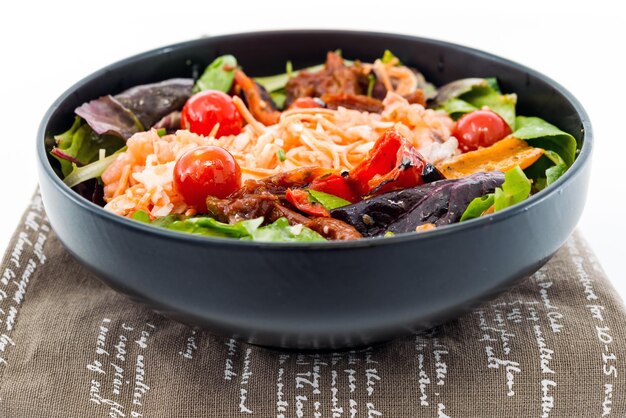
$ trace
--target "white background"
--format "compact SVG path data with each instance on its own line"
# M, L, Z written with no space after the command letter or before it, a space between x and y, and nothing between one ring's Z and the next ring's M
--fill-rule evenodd
M590 242L622 297L626 296L626 268L624 263L626 231L625 187L626 159L626 69L624 65L626 33L625 12L607 2L587 1L579 7L574 1L527 1L522 2L486 1L326 1L262 1L144 2L127 0L100 2L46 2L6 1L0 7L0 247L2 253L37 183L35 164L35 136L41 118L52 101L74 82L105 65L145 50L201 36L267 29L311 28L356 29L403 33L441 39L486 50L532 67L557 80L574 94L586 108L592 120L596 142L592 180L586 209L579 227Z

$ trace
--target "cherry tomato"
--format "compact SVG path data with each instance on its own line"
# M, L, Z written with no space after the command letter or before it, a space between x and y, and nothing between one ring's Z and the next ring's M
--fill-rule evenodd
M219 127L216 136L233 135L240 133L243 125L243 119L233 102L232 98L228 95L222 92L214 90L207 90L198 93L189 98L183 108L181 118L181 127L195 133L202 135L209 135L216 124L219 123Z
M214 196L223 199L241 187L241 170L233 156L227 151L220 147L207 145L194 148L184 153L177 162L174 168L174 186L187 204L193 207L199 212L206 212L206 200L208 196Z
M464 152L472 151L482 147L488 147L504 138L512 132L508 124L496 113L490 110L477 110L464 115L457 121L452 133L458 140L460 149Z

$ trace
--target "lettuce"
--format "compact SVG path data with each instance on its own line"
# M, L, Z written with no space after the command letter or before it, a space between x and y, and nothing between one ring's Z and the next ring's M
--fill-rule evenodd
M381 61L383 64L387 64L392 62L395 58L396 60L397 58L390 50L385 50L381 59ZM397 65L401 65L401 64L398 58Z
M182 218L178 216L169 216L156 219L150 222L148 213L141 211L136 211L131 217L137 221L176 231L212 237L224 237L266 242L309 242L326 241L323 237L316 232L302 225L291 226L286 218L280 218L267 226L261 226L264 221L263 217L238 222L234 224L227 224L205 216Z
M147 212L146 212L142 210L136 210L131 216L131 218L137 221L144 223L149 223L151 222L150 217Z
M51 150L51 154L60 162L62 175L66 177L73 171L75 167L85 166L95 161L99 158L100 150L104 149L105 155L109 155L118 150L124 145L124 141L114 136L108 135L99 135L95 133L89 125L83 123L79 117L75 117L74 122L70 129L62 134L55 136L56 146Z
M327 210L332 210L341 207L346 206L351 204L351 202L337 196L323 192L311 189L307 189L309 195L309 199L320 204Z
M115 96L107 95L85 103L75 109L75 113L86 121L97 134L107 134L117 136L123 139L127 139L135 133L152 127L172 112L180 110L192 93L193 80L184 78L174 78L155 83L141 85L130 88Z
M250 220L241 221L234 224L226 224L209 217L193 217L188 219L177 220L161 226L168 229L189 233L207 236L224 237L241 238L251 236L259 227L263 221L262 217Z
M283 109L285 104L286 98L287 98L286 93L283 89L272 92L270 93L269 93L272 100L278 109Z
M457 98L451 98L442 104L440 108L450 115L453 119L457 119L465 113L469 113L473 111L478 110L476 107L465 101Z
M467 207L460 219L460 222L470 219L476 218L482 216L483 213L493 206L495 198L495 193L491 193L486 195L473 199Z
M144 126L133 112L126 107L118 100L111 95L107 95L85 103L75 109L75 113L86 121L93 130L98 134L104 135L105 134L117 136L123 139L127 139L135 133L144 130Z
M494 207L495 211L499 211L514 205L528 198L531 190L531 183L519 166L517 166L505 173L505 180L501 188L496 188L494 194Z
M575 159L577 148L577 143L573 136L560 130L560 129L538 117L532 117L518 116L515 121L516 127L511 136L527 141L532 146L542 148L545 150L553 151L559 155L568 168L571 166Z
M454 81L440 88L434 102L435 107L446 111L453 119L457 119L464 114L480 109L485 106L501 116L514 131L516 126L515 109L517 98L516 94L502 94L495 78L468 78Z
M255 77L254 81L261 85L270 94L274 92L280 91L284 89L289 79L289 78L297 76L301 70L296 71L292 71L265 77ZM324 68L324 64L317 65L305 68L303 70L311 73L320 71ZM349 61L345 61L346 63Z
M300 224L291 226L286 218L283 217L268 225L257 229L251 235L251 239L254 241L271 242L317 242L326 241L326 239L316 232Z
M73 163L72 164L72 170L62 181L69 187L74 187L83 182L100 177L106 169L118 156L118 154L126 150L125 146L109 156L80 167Z
M573 163L575 159L577 150L577 143L573 136L563 131L543 120L537 117L530 117L518 116L516 119L517 130L510 135L512 136L527 141L530 145L544 149L544 155L531 166L525 170L526 175L534 181L533 186L534 190L539 191L553 183L561 177Z
M224 55L217 58L210 64L206 68L204 72L194 85L192 91L194 94L205 90L216 90L228 93L232 87L238 63L235 57L231 55Z
M490 193L472 200L462 215L460 221L461 222L482 216L484 212L488 210L493 206L495 212L502 210L521 202L529 197L531 190L531 183L523 171L518 165L505 173L504 182L501 187L496 187L494 193Z
M560 155L553 151L545 150L543 155L555 164L554 165L545 170L546 178L546 186L550 185L563 175L568 168L565 162Z
M490 87L473 89L473 90L467 93L460 98L478 109L480 109L486 106L494 112L498 114L505 120L513 131L516 127L516 117L515 108L517 100L516 94L501 94L490 85Z
M354 204L332 210L331 217L341 220L351 225L364 236L377 236L382 235L389 231L395 233L414 232L418 226L430 223L440 226L447 225L458 222L474 198L491 193L504 182L505 175L498 171L476 173L456 179L445 179L382 194L363 200Z

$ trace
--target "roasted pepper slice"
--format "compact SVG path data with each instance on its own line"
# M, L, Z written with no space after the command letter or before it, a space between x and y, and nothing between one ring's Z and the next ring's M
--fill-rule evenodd
M302 212L315 217L330 217L330 212L319 203L311 200L308 192L303 189L288 189L286 192L285 198L299 210Z
M355 203L361 200L358 189L348 176L343 176L337 173L330 173L315 179L308 188L340 197L352 203Z
M379 138L370 151L367 158L354 168L349 175L350 179L356 184L358 192L362 196L372 195L387 192L393 190L413 187L425 183L421 175L428 164L415 148L396 130L389 129Z

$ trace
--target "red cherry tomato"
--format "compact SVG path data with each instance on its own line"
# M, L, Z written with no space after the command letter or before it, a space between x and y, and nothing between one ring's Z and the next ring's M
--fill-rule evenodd
M181 127L195 133L208 136L216 124L219 123L219 128L215 137L220 137L226 135L235 135L241 132L243 121L242 117L233 102L232 98L228 95L222 92L214 90L206 90L198 93L189 98L183 108L181 118Z
M214 196L223 199L241 187L241 170L233 156L223 148L208 145L194 148L184 153L177 162L174 169L174 186L187 204L193 207L199 212L206 212L206 200L208 196Z
M490 110L477 110L464 115L457 121L452 133L458 140L460 149L464 152L472 151L482 147L486 147L490 146L504 138L512 132L508 124L496 113Z

